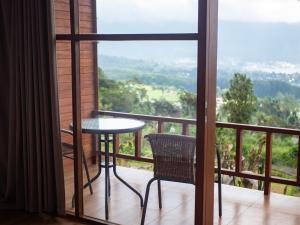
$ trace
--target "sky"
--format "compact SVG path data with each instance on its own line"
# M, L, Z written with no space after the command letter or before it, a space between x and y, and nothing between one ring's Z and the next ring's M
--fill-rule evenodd
M147 23L168 22L183 22L194 23L197 18L197 0L98 0L98 16L101 15L102 21L106 23L114 23L143 22ZM219 19L226 21L259 22L270 22L293 23L300 23L300 0L219 0Z
M300 1L296 0L219 0L219 16L220 20L231 21L250 22L254 22L291 23L300 23Z
M298 28L300 28L300 0L219 0L219 20L220 24L219 31L219 45L218 54L220 63L226 59L242 60L245 69L250 71L258 69L266 71L284 71L289 72L296 71L300 71L300 64L298 54L291 54L300 49ZM197 16L198 0L97 0L98 32L103 33L192 33L197 32ZM196 50L195 44L168 42L156 43L148 42L139 42L127 43L117 42L103 42L99 47L99 54L120 56L123 57L150 60L156 60L159 62L168 62L189 61L193 63L196 61ZM260 46L260 49L253 48L253 46ZM231 25L225 22L233 22ZM238 22L238 26L234 25Z

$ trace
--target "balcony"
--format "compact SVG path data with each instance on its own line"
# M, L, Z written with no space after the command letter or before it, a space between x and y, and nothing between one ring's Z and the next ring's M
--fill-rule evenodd
M297 174L295 179L290 179L272 176L272 136L279 134L297 136L299 142L299 130L249 125L216 122L217 129L228 129L232 130L235 136L235 160L233 169L222 169L222 174L225 176L245 178L263 183L261 191L223 184L223 216L220 220L218 216L218 205L217 188L215 185L215 191L214 224L283 224L300 224L300 213L297 209L300 205L300 200L299 198L271 192L272 183L295 186L299 186L299 166L297 169ZM153 225L158 224L165 225L170 224L174 225L178 224L193 224L194 214L194 185L182 184L167 182L163 182L162 186L163 200L163 208L159 211L156 186L154 184L150 195L149 206L146 220L147 224ZM137 196L130 191L112 176L112 194L110 202L110 221L122 224L126 224L130 225L139 224L141 217L141 211ZM265 143L264 168L263 173L256 173L243 171L243 154L242 150L243 142L243 137L245 132L259 132L265 137ZM156 123L156 132L164 132L165 125L169 123L176 124L181 127L181 133L185 135L191 134L192 127L195 126L196 121L191 119L186 119L155 116L133 114L107 111L95 111L92 116L118 117L139 119L148 122L152 122ZM100 176L100 178L93 184L94 194L90 195L87 188L84 192L84 203L85 215L94 218L104 218L104 176ZM118 170L121 176L138 190L143 195L145 194L146 184L152 176L152 171L141 169L119 166ZM139 132L133 135L134 143L134 154L130 155L119 152L116 157L128 161L134 161L152 163L152 159L144 156L142 147L143 133ZM66 201L68 210L74 210L70 207L73 191L73 182L72 173L69 167L65 167L67 197ZM91 164L90 169L92 176L96 173L97 169L96 165ZM123 138L119 135L116 141L120 144Z
M298 209L300 205L300 198L273 193L266 197L262 191L253 190L226 185L223 185L223 215L222 220L218 218L217 186L215 190L214 224L227 225L251 225L255 224L266 225L273 224L298 225L300 222L300 213ZM146 220L146 224L153 225L189 225L193 224L194 214L194 186L187 184L181 184L169 182L162 182L162 195L163 207L160 211L158 207L157 189L154 184L150 196ZM118 181L113 175L111 180L112 188L112 194L110 202L110 221L121 224L128 225L135 225L139 224L141 216L141 210L138 197ZM84 201L85 215L94 218L105 218L104 197L104 177L103 175L93 184L94 193L92 196L86 188L84 192ZM146 170L118 167L119 174L129 182L139 191L144 194L148 180L152 177L152 172ZM67 197L66 202L68 210L73 210L70 208L73 189L73 181L70 170L65 170ZM92 175L96 174L97 168L95 165L89 167Z

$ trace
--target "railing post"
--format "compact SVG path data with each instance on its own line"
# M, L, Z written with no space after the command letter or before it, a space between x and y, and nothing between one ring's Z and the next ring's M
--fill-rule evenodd
M164 122L162 121L158 121L158 133L163 133L164 131Z
M240 171L241 173L242 167L242 130L238 128L237 127L236 134L236 150L235 167L235 171L239 173Z
M300 134L298 137L298 150L297 154L298 152L297 156L298 154L297 167L297 183L299 187L300 185Z
M270 181L272 166L272 133L268 132L266 136L266 158L265 173L264 190L264 195L269 195L271 189L271 185Z
M182 126L182 135L189 135L189 124L185 123L183 123Z
M120 138L119 134L116 134L115 137L115 143L116 153L119 154L120 146Z
M140 130L141 131L137 131L135 134L135 158L140 158L141 156L142 139L142 131Z

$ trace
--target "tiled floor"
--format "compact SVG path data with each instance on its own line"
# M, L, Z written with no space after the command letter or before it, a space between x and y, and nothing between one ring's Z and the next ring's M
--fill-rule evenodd
M276 194L272 194L268 197L263 196L263 192L241 188L226 185L222 185L223 191L223 216L220 220L218 217L218 208L217 189L215 185L215 207L214 224L225 225L296 225L300 225L300 198L292 197ZM155 181L151 189L146 219L146 224L151 225L192 225L194 217L194 185L167 182L162 182L162 195L163 207L160 211L158 207L157 188ZM135 225L139 224L141 216L141 210L138 197L112 175L111 174L112 193L110 201L110 221L121 224L128 225ZM87 188L84 192L84 199L85 215L95 217L100 219L104 218L104 182L103 175L93 184L94 194L90 195ZM118 167L119 174L139 191L144 195L147 182L152 176L152 172L128 168ZM67 206L70 207L70 200L73 192L72 177L70 173L66 173L67 202ZM96 173L96 166L89 169L93 175Z

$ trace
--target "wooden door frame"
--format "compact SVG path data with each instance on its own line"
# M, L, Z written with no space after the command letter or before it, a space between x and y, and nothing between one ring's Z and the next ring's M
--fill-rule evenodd
M149 40L153 41L158 40L164 41L179 40L192 40L197 41L197 122L197 145L195 203L195 225L213 225L214 185L214 166L215 144L215 119L216 97L216 78L217 56L217 35L218 13L218 0L198 0L198 33L160 34L79 34L79 0L70 0L70 14L71 34L56 34L56 40L66 40L71 41L72 69L72 104L73 116L74 146L74 174L75 196L75 216L79 218L84 218L83 195L82 158L81 108L80 85L80 41L84 40L99 41L138 41Z
M81 118L81 100L80 67L80 41L71 38L71 50L72 84L72 109L73 125L73 129L74 163L74 177L75 211L75 217L81 217L84 215L83 196L83 183L82 160L82 141ZM70 17L71 37L73 37L79 33L79 0L70 0Z
M216 84L217 62L217 51L218 1L216 0L199 0L198 23L198 66L197 70L198 74L197 87L197 129L196 170L195 212L195 225L212 225L214 216L214 170L215 148L215 133L216 111Z

